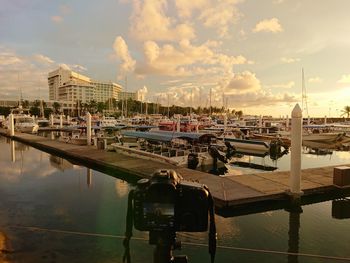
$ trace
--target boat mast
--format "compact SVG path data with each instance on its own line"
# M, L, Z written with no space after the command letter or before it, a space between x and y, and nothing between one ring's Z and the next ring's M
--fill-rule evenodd
M212 105L211 107L212 103L212 88L210 88L209 104L209 108L210 108L209 113L210 117L212 113Z
M305 85L304 70L302 67L302 109L306 114L306 116L309 116L308 110L307 99L307 94Z

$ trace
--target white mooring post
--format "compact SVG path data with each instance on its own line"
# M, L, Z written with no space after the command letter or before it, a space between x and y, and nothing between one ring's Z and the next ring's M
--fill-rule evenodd
M310 116L308 116L307 121L307 125L310 125Z
M87 145L91 145L91 114L89 112L86 114L86 118L87 134Z
M327 123L327 116L325 116L324 119L324 125L328 124Z
M180 132L180 117L178 114L177 119L177 124L176 122L177 126L177 132Z
M287 131L289 128L289 117L287 114L286 119L286 126L285 124Z
M302 111L299 105L297 103L292 112L291 131L291 161L290 184L290 191L293 196L298 198L302 194L301 187L301 160L302 138Z
M50 114L50 127L53 127L54 125L54 118L52 114Z
M60 128L63 128L63 116L61 113L60 118Z
M14 136L15 135L14 122L14 117L12 113L9 115L9 124L8 128L9 126L9 131L8 131L10 136Z

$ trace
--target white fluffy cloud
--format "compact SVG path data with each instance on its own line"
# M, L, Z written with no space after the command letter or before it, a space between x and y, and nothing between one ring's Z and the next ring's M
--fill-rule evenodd
M4 99L18 99L20 95L20 89L24 99L38 99L38 91L40 90L41 95L44 99L48 97L47 88L47 73L54 69L54 63L48 63L53 60L41 54L39 54L32 56L23 56L19 55L13 50L8 49L4 47L0 47L0 97Z
M191 44L189 40L181 40L178 46L167 44L160 46L155 41L149 41L145 42L143 51L145 60L136 66L135 72L140 75L145 75L149 74L173 76L181 76L204 75L210 73L227 72L231 72L233 65L249 63L253 63L242 56L231 56L215 52L212 47L216 43L208 42L197 46Z
M256 78L255 74L249 71L243 71L245 72L234 74L234 75L227 83L227 80L224 80L221 84L224 88L224 93L229 95L230 94L241 94L249 92L257 91L261 89L261 85L260 80Z
M152 40L155 41L174 41L184 39L191 39L195 37L194 29L192 27L189 23L178 23L174 18L167 16L166 12L168 7L167 0L148 0L142 1L138 0L134 0L133 13L130 19L131 23L130 29L130 33L133 38L142 41Z
M277 18L273 18L271 19L266 19L259 22L258 22L253 30L253 32L269 32L276 33L284 31L278 19Z
M121 66L120 67L120 75L124 75L126 72L131 71L134 69L136 62L137 61L133 60L129 52L128 46L127 45L122 37L118 36L115 40L113 46L114 51L117 56L122 62Z

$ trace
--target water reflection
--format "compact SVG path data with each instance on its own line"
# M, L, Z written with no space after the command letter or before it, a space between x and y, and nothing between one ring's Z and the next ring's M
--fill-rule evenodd
M11 160L14 164L16 161L16 156L15 145L15 141L11 140L10 144L11 152Z
M289 210L289 221L288 242L288 252L291 253L299 253L299 238L300 220L300 216L303 211L301 207L294 207ZM298 256L289 254L288 257L288 263L298 263Z
M91 169L89 168L87 168L87 184L88 188L91 188L92 184L92 176L93 174Z

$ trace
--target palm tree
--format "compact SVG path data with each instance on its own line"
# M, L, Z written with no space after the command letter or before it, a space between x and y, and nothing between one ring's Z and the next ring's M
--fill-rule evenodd
M350 115L350 106L345 106L343 110L342 111L343 114L340 116L342 116L346 115L348 119Z
M61 107L60 103L56 102L55 101L52 105L53 109L54 109L54 113L57 113L55 114L59 113L59 111Z

